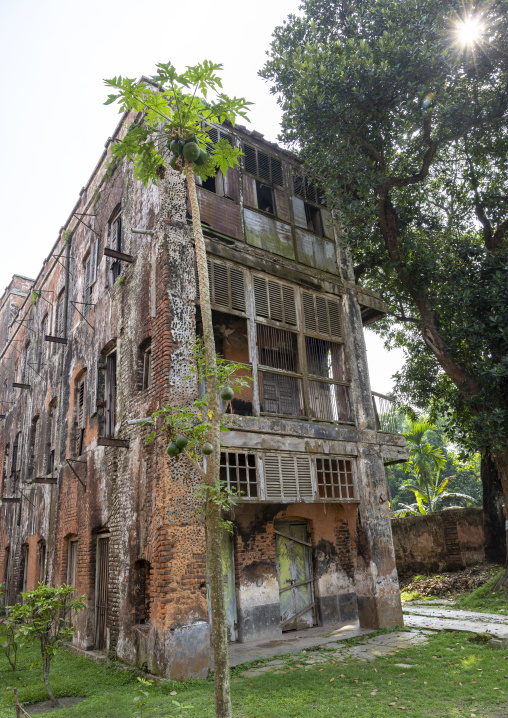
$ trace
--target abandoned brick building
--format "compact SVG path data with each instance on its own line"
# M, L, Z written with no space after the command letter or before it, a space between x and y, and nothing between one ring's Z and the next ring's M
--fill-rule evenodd
M210 634L207 604L205 534L192 489L199 481L184 456L169 459L162 439L147 444L148 428L136 422L166 404L190 403L199 389L188 376L192 342L200 326L192 232L189 226L185 178L169 168L158 186L143 187L126 164L104 181L111 139L35 280L15 275L0 302L0 458L3 467L0 518L0 556L7 606L40 581L72 584L87 597L87 609L74 618L76 646L113 651L122 660L174 678L202 676L208 671ZM231 640L242 642L279 636L281 631L357 620L368 628L402 624L383 464L406 459L404 437L387 431L372 399L362 326L382 316L386 307L377 295L356 285L348 253L314 184L303 177L296 157L243 128L215 127L210 131L238 145L244 153L240 168L197 185L208 252L217 347L224 357L247 364L253 381L232 402L231 430L223 434L222 478L242 493L232 514L234 533L224 541L224 580Z

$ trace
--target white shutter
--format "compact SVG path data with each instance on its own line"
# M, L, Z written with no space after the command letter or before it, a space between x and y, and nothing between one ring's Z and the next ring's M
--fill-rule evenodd
M263 456L266 493L267 499L280 499L287 501L309 500L313 498L312 479L310 457L304 456L296 456L288 454L267 454Z

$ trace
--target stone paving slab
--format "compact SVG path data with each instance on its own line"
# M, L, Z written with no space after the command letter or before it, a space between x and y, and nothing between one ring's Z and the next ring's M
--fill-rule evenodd
M418 606L408 606L403 606L403 613L406 613L444 618L448 618L461 621L464 620L469 622L474 621L478 621L492 623L496 623L508 625L508 616L497 614L493 614L449 609L429 608Z
M395 655L399 650L403 650L420 645L428 640L429 631L424 632L417 630L408 632L394 632L373 637L360 644L353 646L337 644L337 650L322 652L308 650L300 651L288 659L269 661L265 665L249 669L242 674L246 677L250 677L273 671L288 670L298 668L308 668L315 665L321 665L328 662L346 658L354 658L360 661L372 661L386 655ZM404 666L409 664L399 664Z
M508 639L508 626L500 623L490 622L476 620L461 620L450 618L443 618L411 614L405 616L405 625L414 628L425 628L433 630L450 630L474 633L488 633L497 638L504 639Z
M230 666L234 667L242 663L271 658L287 653L294 654L304 650L320 647L330 648L335 646L345 639L354 638L372 633L371 629L360 629L358 620L355 622L343 623L323 629L323 627L317 627L300 631L293 631L286 633L275 639L267 639L246 643L234 643L229 645L229 658Z

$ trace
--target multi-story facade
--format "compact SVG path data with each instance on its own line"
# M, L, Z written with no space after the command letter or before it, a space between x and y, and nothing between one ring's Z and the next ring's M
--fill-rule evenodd
M189 404L199 391L188 375L192 343L201 327L193 245L184 177L168 168L156 188L134 181L130 165L119 167L108 182L103 179L112 138L34 282L15 275L0 303L0 344L2 500L0 511L0 570L6 585L5 602L11 604L40 581L72 583L88 599L88 609L74 618L77 646L114 651L123 660L175 678L205 675L209 665L209 617L207 605L205 533L193 490L200 481L183 455L170 460L163 437L147 444L148 428L135 422L167 404ZM224 539L224 576L231 640L243 642L279 636L282 631L355 620L368 627L393 626L402 622L383 464L407 458L403 437L382 430L371 394L362 325L382 316L385 306L379 297L355 284L348 251L314 185L302 175L297 158L242 128L221 127L212 129L240 147L244 153L240 168L203 183L196 179L208 254L217 349L226 358L244 363L253 381L232 401L231 431L222 434L221 477L242 493L231 516L235 531Z

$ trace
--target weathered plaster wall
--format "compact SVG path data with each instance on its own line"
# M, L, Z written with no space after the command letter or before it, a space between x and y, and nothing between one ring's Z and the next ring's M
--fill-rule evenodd
M409 573L428 573L455 569L476 564L484 560L483 510L478 507L437 512L423 516L408 517L392 520L392 527L394 547L398 572L402 574Z

